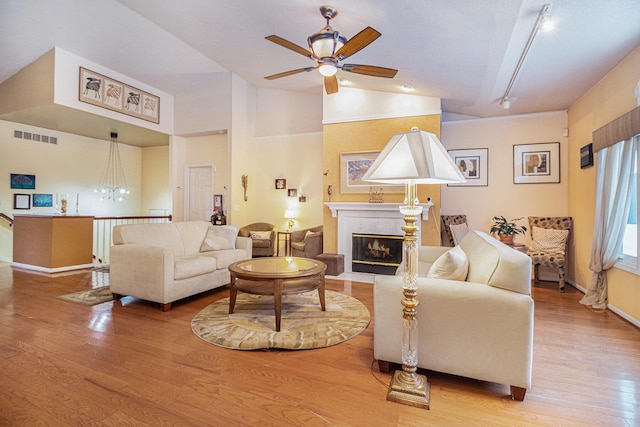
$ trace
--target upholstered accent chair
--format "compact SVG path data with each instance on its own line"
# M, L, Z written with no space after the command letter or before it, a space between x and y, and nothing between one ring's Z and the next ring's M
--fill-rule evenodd
M274 256L276 249L276 243L277 229L275 225L269 223L260 222L256 223L252 223L239 229L238 236L243 237L248 237L252 239L252 257Z
M291 236L291 246L292 256L308 258L314 258L323 252L323 225L315 227L301 230L292 231Z
M454 232L450 226L462 225L466 226L467 222L466 215L442 215L441 218L442 227L441 228L441 238L443 246L448 246L452 247L456 245L456 241L464 237L464 232L459 234L461 234L457 240L454 236ZM468 227L461 227L466 229L468 232Z
M538 266L558 268L559 273L559 290L563 293L565 286L565 260L569 237L572 226L572 217L528 217L532 241L527 253L531 258L534 268L534 280L538 280Z

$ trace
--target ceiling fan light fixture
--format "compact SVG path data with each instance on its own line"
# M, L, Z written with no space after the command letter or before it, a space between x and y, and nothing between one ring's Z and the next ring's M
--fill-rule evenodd
M318 69L320 73L321 74L326 77L334 76L337 72L337 67L334 65L330 63L325 63L320 65Z
M321 31L310 36L308 40L309 47L313 55L317 59L331 57L346 43L347 39L338 32L333 30L328 24Z

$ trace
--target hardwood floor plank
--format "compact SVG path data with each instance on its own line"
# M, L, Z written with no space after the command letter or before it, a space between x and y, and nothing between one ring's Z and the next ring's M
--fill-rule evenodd
M426 372L430 382L430 411L385 401L389 374L380 373L373 359L373 331L375 318L362 334L342 344L322 349L299 351L235 351L211 345L191 333L190 320L206 306L229 295L227 287L178 302L169 312L161 312L157 305L127 297L122 304L110 302L91 307L59 300L56 296L108 283L108 274L87 271L56 275L33 274L3 266L0 270L0 370L3 374L0 390L0 424L16 426L49 425L281 425L342 426L491 425L502 426L525 425L638 425L640 421L640 363L640 330L611 312L595 313L577 303L582 294L570 286L565 293L558 293L557 284L541 282L534 287L535 315L533 383L523 403L510 400L508 385L490 383L434 372ZM348 294L362 301L373 315L372 284L327 279L327 289Z

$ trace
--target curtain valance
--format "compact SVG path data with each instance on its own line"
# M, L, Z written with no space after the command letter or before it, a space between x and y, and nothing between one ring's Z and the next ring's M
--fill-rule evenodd
M634 136L640 134L640 107L637 107L609 123L592 132L593 146L594 151L598 151L602 149L613 145L621 141L630 139Z

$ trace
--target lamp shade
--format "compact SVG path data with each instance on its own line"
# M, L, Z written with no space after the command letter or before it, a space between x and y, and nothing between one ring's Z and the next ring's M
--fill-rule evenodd
M284 217L286 219L293 219L297 218L298 214L296 210L294 209L289 208L285 210Z
M410 132L396 133L390 140L362 178L365 181L399 185L408 184L435 184L458 183L466 181L462 174L436 136L432 133L413 128Z

